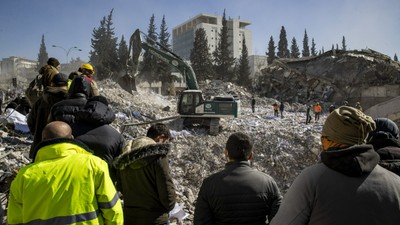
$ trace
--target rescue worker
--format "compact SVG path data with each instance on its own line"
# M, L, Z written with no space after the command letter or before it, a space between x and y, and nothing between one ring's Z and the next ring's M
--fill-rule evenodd
M314 107L315 121L316 122L319 120L321 112L322 112L322 108L319 103L318 101Z
M256 102L254 96L253 96L251 100L251 102L252 112L255 113L255 106Z
M9 198L7 219L9 225L18 224L92 224L123 225L123 214L121 202L118 194L110 178L106 162L91 154L91 150L81 142L73 139L72 130L66 122L55 121L46 125L42 134L42 141L37 147L35 162L20 169L11 185Z
M276 117L280 116L279 115L278 110L279 112L279 107L277 102L276 101L273 105L274 115Z
M279 107L280 115L281 113L281 118L283 118L284 104L285 103L281 102Z
M90 81L91 85L91 94L89 97L97 96L101 95L99 93L99 90L97 84L94 80L93 77L94 73L95 73L93 68L91 64L85 63L87 64L83 64L78 70L84 77Z
M329 113L332 113L335 109L336 108L335 105L334 106L333 104L329 106Z

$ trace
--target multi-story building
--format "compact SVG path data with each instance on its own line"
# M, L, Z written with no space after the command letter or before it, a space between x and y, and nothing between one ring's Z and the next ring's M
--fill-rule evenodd
M200 14L188 20L172 29L173 37L172 35L173 43L173 51L181 57L189 61L191 51L195 37L195 31L201 27L205 30L207 39L209 46L210 53L214 52L217 46L218 46L219 36L222 26L222 16L214 16L206 14ZM231 56L237 59L239 58L241 54L243 37L245 39L247 48L250 56L252 53L252 32L245 27L252 23L243 20L227 18L228 36L228 40L230 43L230 50L233 54Z
M0 88L8 88L12 83L12 79L16 79L19 84L27 84L29 80L33 79L37 72L35 70L37 66L38 62L36 61L23 58L19 57L12 56L7 58L3 58L0 62Z

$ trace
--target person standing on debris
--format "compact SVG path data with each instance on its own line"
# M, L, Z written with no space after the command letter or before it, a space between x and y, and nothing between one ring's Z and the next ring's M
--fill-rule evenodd
M303 170L293 183L286 193L278 212L272 221L270 225L295 224L319 224L323 225L344 224L361 224L370 225L374 224L396 225L400 222L400 177L378 165L379 156L372 145L365 144L369 132L373 131L376 126L374 120L360 111L352 107L342 106L329 114L322 129L321 142L323 150L320 155L320 162Z
M67 123L71 126L75 121L75 114L82 109L83 109L87 102L87 99L90 94L90 82L84 77L80 76L75 78L72 82L70 87L68 90L68 99L63 100L54 104L51 109L51 112L49 116L48 122L57 121L62 121Z
M89 146L89 148L93 150L94 154L107 162L109 166L110 175L114 183L117 183L116 171L112 164L115 158L120 155L125 142L123 137L120 132L119 132L110 125L115 119L115 113L109 106L108 100L103 96L96 96L87 100L86 105L79 111L75 113L75 122L71 125L73 134L75 138Z
M99 91L97 84L93 78L94 72L93 66L91 64L85 63L87 64L83 64L78 70L78 72L79 72L90 82L91 86L91 93L90 97L96 96L100 96Z
M278 111L279 111L279 107L277 102L276 102L273 104L274 116L277 117L279 116Z
M282 118L283 118L284 104L281 100L280 104L279 109L281 117Z
M92 155L89 148L82 143L73 139L70 125L60 121L48 123L43 131L43 141L39 144L35 162L20 169L11 185L8 206L7 220L9 225L16 224L98 224L123 225L122 205L117 192L109 176L106 163L99 158Z
M252 112L255 113L255 107L256 101L254 97L254 95L251 100L251 102Z
M200 189L195 207L194 218L194 225L221 224L268 224L275 215L281 203L282 197L277 185L273 178L266 174L251 168L249 160L253 158L253 144L249 136L241 132L234 133L228 138L224 152L225 156L228 161L225 166L225 169L210 176L204 179Z
M355 108L359 109L357 110L363 111L362 107L360 103L361 102L356 102Z
M27 123L31 133L34 137L29 154L29 157L34 160L34 156L37 154L34 151L35 148L42 139L42 133L43 129L47 123L51 108L54 104L58 102L67 98L67 85L68 79L67 74L59 73L54 76L50 86L46 87L42 96L35 103L32 108L31 112L28 114Z
M167 143L171 137L169 129L163 123L158 123L151 126L148 130L146 137L141 137L128 141L121 155L114 161L114 165L119 171L124 202L124 214L125 224L169 224L169 212L175 207L176 197L175 187L171 175L167 156L170 150L170 145Z
M311 115L311 111L313 107L313 105L311 105L307 107L306 112L306 124L310 123L312 118Z
M398 140L399 136L399 129L397 125L391 120L387 118L377 118L374 120L376 124L376 129L369 134L369 140L368 144L372 144L375 150L380 156L380 160L379 165L393 172L400 176L400 144Z
M322 112L322 108L319 103L318 101L314 107L315 121L316 122L319 120L321 112Z

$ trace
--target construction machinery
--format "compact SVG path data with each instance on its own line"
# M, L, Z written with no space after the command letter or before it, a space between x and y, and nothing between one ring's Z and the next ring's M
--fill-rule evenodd
M209 130L209 134L214 135L219 134L219 124L220 118L229 118L238 117L240 110L240 101L237 97L231 96L210 96L205 98L199 87L195 74L191 66L180 57L164 46L149 37L137 29L130 38L129 49L135 73L137 73L140 53L144 49L159 59L175 68L182 74L186 81L187 89L179 93L177 104L177 111L180 116L177 120L179 121L179 126L185 127L196 126L206 126ZM142 41L142 36L146 38L147 42Z

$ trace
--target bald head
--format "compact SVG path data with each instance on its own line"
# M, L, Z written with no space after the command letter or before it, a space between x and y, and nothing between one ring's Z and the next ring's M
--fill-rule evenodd
M66 123L61 121L55 121L46 125L42 133L42 139L43 141L46 140L58 138L73 138L72 131L71 127Z

